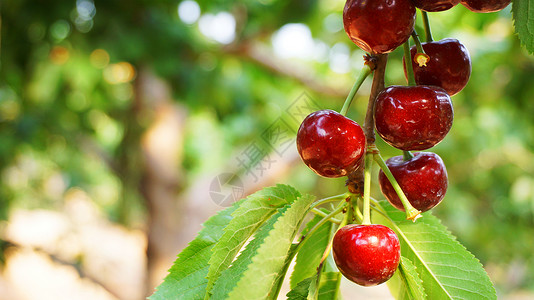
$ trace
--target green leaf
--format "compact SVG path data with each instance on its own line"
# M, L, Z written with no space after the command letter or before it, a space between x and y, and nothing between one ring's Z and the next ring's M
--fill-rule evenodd
M530 54L534 53L534 0L513 0L512 3L512 11L514 22L515 30L518 35L520 41L523 46L527 49Z
M275 213L277 209L293 202L300 196L300 193L290 186L284 185L277 185L273 187L266 188L247 197L243 203L232 215L233 219L224 230L224 233L217 244L213 249L213 254L209 261L208 281L207 290L210 294L214 284L219 277L222 271L228 268L244 244L261 225Z
M321 226L306 240L297 256L295 264L290 280L290 286L293 288L300 282L306 278L313 276L317 272L317 268L319 264L325 249L329 243L331 230L333 223L328 222ZM322 219L320 216L316 216L308 223L303 231L303 234L308 231Z
M496 299L496 292L487 274L478 260L459 243L439 220L428 212L423 214L423 218L414 223L405 219L405 214L391 206L387 201L382 201L379 205L387 211L388 219L377 213L373 214L374 222L388 226L396 232L401 244L401 253L412 262L423 283L424 289L429 299Z
M322 272L319 285L318 298L320 300L336 300L341 299L341 295L339 293L339 287L341 279L341 273L337 272ZM314 294L317 288L316 284L317 278L317 273L313 276L305 279L300 282L286 295L288 300L304 300L313 299Z
M228 293L233 289L244 273L247 270L248 266L252 261L252 257L257 254L258 249L273 228L275 223L283 214L289 206L287 205L282 208L265 223L256 233L253 240L249 243L232 264L230 268L224 270L218 280L216 281L212 290L212 295L213 299L225 299L228 297Z
M312 276L312 277L307 278L298 283L295 287L286 294L287 300L306 300L308 297L310 286L312 282L316 280L316 276Z
M304 196L295 201L277 221L264 242L257 251L257 254L252 258L252 262L230 294L228 299L276 299L278 291L279 278L284 276L290 261L289 257L292 249L292 243L303 220L315 198L311 196Z
M196 238L180 253L163 282L156 288L156 292L148 298L153 300L188 299L203 299L206 292L207 279L206 278L209 266L208 263L212 253L211 250L223 234L223 228L227 226L232 219L231 214L243 203L243 199L230 207L209 218L203 225L203 229L198 234Z
M387 283L388 286L393 295L396 295L397 300L411 299L422 300L427 299L424 289L422 281L419 276L417 272L415 267L411 261L405 257L401 256L401 259L398 270L395 274Z
M339 287L341 279L341 273L337 272L326 272L321 275L321 280L319 288L319 300L334 300L341 299L341 296L339 294Z

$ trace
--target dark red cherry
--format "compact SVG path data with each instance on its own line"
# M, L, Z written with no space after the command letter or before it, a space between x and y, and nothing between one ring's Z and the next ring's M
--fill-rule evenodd
M448 10L456 5L461 1L459 0L412 0L415 6L416 7L422 10L429 12L436 12Z
M353 225L343 226L335 235L333 241L333 256L337 266L341 273L348 279L360 285L367 286L371 286L380 284L388 280L395 272L398 266L400 259L400 245L397 235L390 229L382 225Z
M453 109L451 100L447 93L441 88L434 86L390 86L383 91L377 96L375 110L375 124L377 133L389 144L394 147L403 150L424 150L432 147L441 141L449 131L452 125L453 117Z
M386 161L387 165L409 201L413 207L423 212L427 211L439 204L444 197L448 186L448 178L446 169L442 160L437 154L429 152L415 152L410 160L404 160L403 156L398 156L392 157ZM380 189L391 204L398 209L404 211L404 208L401 201L384 173L380 170L379 177Z
M373 54L387 53L392 51L407 40L411 34L415 21L416 12L413 3L409 0L348 0L345 5L343 13L343 21L345 30L351 40L363 50Z
M481 13L487 13L496 12L501 10L505 8L510 4L511 0L462 0L460 3L470 10L474 12Z
M455 39L448 38L443 40L426 43L422 43L423 49L430 59L425 66L421 66L413 60L417 51L415 46L411 47L412 64L414 71L416 83L420 85L434 85L443 88L451 96L455 95L463 89L467 84L469 80L471 72L471 59L468 51L462 43ZM407 79L408 77L403 57L405 76Z
M304 163L319 175L332 178L345 176L356 169L362 162L366 144L366 138L362 129L359 124L332 110L321 110L312 113L306 117L300 126L297 135L297 149Z

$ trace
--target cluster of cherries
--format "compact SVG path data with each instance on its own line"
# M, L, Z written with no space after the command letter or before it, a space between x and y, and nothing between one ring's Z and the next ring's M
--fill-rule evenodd
M429 152L409 152L429 149L444 139L451 128L453 119L453 107L450 97L461 91L468 82L471 71L470 55L464 45L457 40L448 38L437 42L431 41L422 44L424 58L421 62L416 46L411 48L411 56L416 86L391 86L382 91L375 100L374 117L376 131L384 141L396 148L404 151L404 155L393 157L387 160L386 164L412 206L423 213L441 202L446 192L448 183L447 173L443 161L437 154ZM472 11L485 13L503 10L511 0L348 0L343 11L344 29L353 42L372 56L390 52L407 41L413 32L417 8L425 12L435 12L447 10L460 3ZM297 135L298 152L306 165L319 175L332 178L347 176L362 167L367 147L366 136L358 123L333 110L320 110L311 114L302 122ZM400 243L395 233L385 225L351 224L339 229L334 237L332 247L334 259L343 276L361 285L368 286L384 283L393 275L400 261ZM405 209L397 193L382 170L379 175L379 183L382 192L390 203L399 210ZM405 75L408 80L408 74L405 63Z

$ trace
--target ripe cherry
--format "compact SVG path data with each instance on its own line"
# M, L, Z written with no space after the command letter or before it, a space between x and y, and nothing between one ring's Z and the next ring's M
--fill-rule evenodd
M511 0L462 0L460 3L470 10L474 12L481 13L485 13L496 12L501 10L505 8L510 4Z
M449 96L443 89L433 86L390 86L377 96L375 110L375 124L377 133L389 144L394 147L403 150L424 150L432 147L441 141L449 131L452 125L453 117L453 110L452 103Z
M411 0L348 0L345 5L343 13L343 21L345 30L351 40L363 50L373 54L387 53L392 51L407 40L411 34L415 21L415 8Z
M320 110L308 115L301 124L297 134L297 148L300 155L305 164L318 174L322 176L331 178L345 176L359 167L362 163L366 145L366 138L362 129L359 124L332 110Z
M466 48L462 43L455 39L448 38L438 41L426 43L422 43L423 49L430 59L425 66L419 66L413 59L416 54L417 50L414 45L411 49L412 63L414 71L416 83L420 85L434 85L443 88L451 96L455 95L463 89L467 84L469 80L471 72L471 61L469 53ZM405 75L408 78L406 67L404 67Z
M386 281L393 276L398 266L400 259L400 245L399 240L395 233L390 229L382 225L353 225L343 226L335 235L333 241L333 256L337 266L341 273L348 279L360 285L367 286L371 286L380 284Z
M456 5L461 1L459 0L412 0L412 1L416 7L422 10L429 12L435 12L448 10Z
M415 152L412 159L406 160L401 156L392 157L386 161L387 165L409 201L414 207L422 212L427 211L439 204L444 197L448 186L448 178L446 169L442 160L437 154L429 152ZM380 189L391 204L398 209L404 211L404 208L401 201L384 173L380 170L379 177Z

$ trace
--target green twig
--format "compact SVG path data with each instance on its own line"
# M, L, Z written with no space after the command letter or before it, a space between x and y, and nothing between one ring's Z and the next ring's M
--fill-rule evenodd
M323 204L331 202L336 202L340 200L343 200L351 196L352 195L348 192L346 192L346 193L329 197L318 200L314 202L311 206L311 208L315 208Z
M417 33L415 29L413 29L411 36L414 41L418 53L424 53L424 50L422 46L421 42Z
M374 154L374 159L378 164L390 182L400 199L404 207L406 214L406 218L414 221L421 216L421 212L413 207L405 195L400 186L387 166L379 153Z
M421 11L422 13L422 17L424 26L426 42L432 42L433 40L433 38L431 32L428 15L427 12L423 11Z
M341 114L345 116L347 113L353 100L355 95L365 80L371 73L372 71L370 67L366 64L365 64L354 84L345 101L340 113Z
M314 208L310 211L315 214L322 217L326 217L328 214L316 208ZM331 218L329 221L336 224L340 224L341 222L342 221L335 218Z
M365 159L364 180L364 185L363 208L363 218L362 225L371 225L370 212L370 199L371 177L372 161L373 153L368 151L365 155Z
M414 86L416 85L414 73L412 64L409 40L404 43L404 50L405 62L408 80L408 85L410 86Z
M418 67L423 67L427 64L430 59L429 55L426 54L420 41L419 36L416 31L417 30L413 29L412 34L412 38L414 41L416 46L416 50L417 50L413 60L420 66Z
M336 208L336 209L331 212L323 218L312 227L301 240L293 253L295 254L298 253L304 244L307 239L311 236L312 236L314 232L318 230L318 229L332 218L341 212L345 209L347 205L347 201L341 201L337 207ZM340 225L344 223L344 221L342 221ZM344 220L346 219L345 217Z

